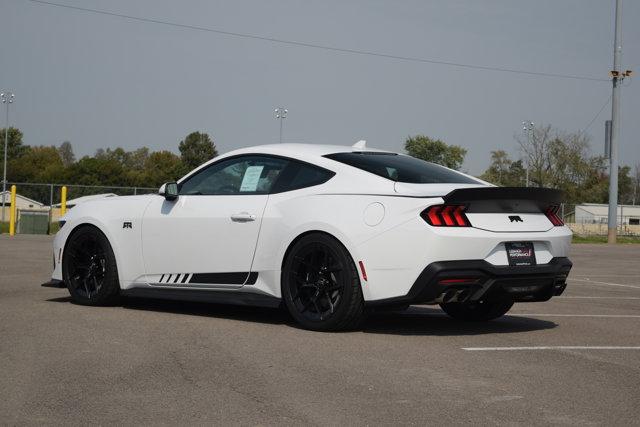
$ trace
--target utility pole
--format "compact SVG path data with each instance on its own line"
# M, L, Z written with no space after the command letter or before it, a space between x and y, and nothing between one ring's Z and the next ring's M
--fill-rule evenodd
M523 129L525 133L527 138L527 147L531 150L531 142L533 134L534 123L530 121L522 121ZM527 155L525 168L526 170L526 177L525 182L527 188L530 184L529 175L529 167L530 169L529 160L529 153L524 153Z
M280 120L280 131L279 142L282 143L283 124L283 120L287 117L288 110L283 107L279 107L275 109L275 117Z
M619 114L621 85L624 79L632 74L631 70L621 71L622 40L621 35L622 0L616 0L615 13L614 59L613 64L613 69L610 73L612 80L612 110L611 119L612 123L611 130L610 157L609 180L609 198L608 221L608 243L615 244L617 236L617 216L618 194L618 146L620 131L620 121Z
M2 103L6 105L6 125L5 129L4 150L3 174L2 189L2 207L1 222L4 223L5 219L5 206L7 177L7 156L8 142L9 120L9 107L14 101L14 94L10 92L5 93L1 93L0 96Z

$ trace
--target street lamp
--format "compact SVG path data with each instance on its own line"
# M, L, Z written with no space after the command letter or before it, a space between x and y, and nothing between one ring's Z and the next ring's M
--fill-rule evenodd
M288 110L283 107L279 107L275 109L275 117L280 120L280 135L279 142L282 143L283 120L287 117Z
M6 125L5 129L4 150L3 174L2 201L2 207L1 222L4 223L5 219L5 205L7 176L7 155L8 141L9 119L9 107L14 101L14 94L10 92L0 93L0 98L2 103L6 105Z
M522 121L523 129L525 133L527 138L527 146L529 150L531 149L530 144L531 146L531 140L533 135L534 123L529 121ZM525 183L526 187L529 187L529 154L527 153L526 164L526 174Z

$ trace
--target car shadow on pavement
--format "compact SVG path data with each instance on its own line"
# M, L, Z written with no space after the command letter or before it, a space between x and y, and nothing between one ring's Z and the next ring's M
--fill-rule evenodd
M371 334L452 336L459 335L475 335L525 332L555 328L557 324L553 322L520 316L505 316L497 320L486 322L466 322L452 319L438 308L419 306L413 306L404 311L396 311L372 313L363 324L360 331ZM182 301L138 298L123 298L118 306L125 309L151 311L207 317L268 324L279 324L299 328L292 318L285 311L280 309ZM47 299L51 302L73 303L69 296Z
M119 305L126 309L155 311L196 316L203 316L215 318L220 318L269 324L288 324L294 322L284 311L276 308L270 308L224 304L220 304L205 302L195 302L159 299L133 298L123 298Z
M293 325L293 321L285 311L274 308L269 308L223 304L219 304L204 302L194 302L175 300L154 299L148 298L123 298L115 306L130 310L139 310L160 312L217 318L233 319L241 321L249 321L258 323L273 324L289 324ZM47 301L52 302L68 303L75 304L70 296L47 299ZM93 309L98 309L101 307L89 307Z
M554 322L521 316L512 316L506 315L496 320L484 322L469 322L452 319L440 309L435 307L413 306L404 311L384 312L371 314L363 328L364 333L381 334L450 336L461 335L474 335L527 332L554 328L559 326Z

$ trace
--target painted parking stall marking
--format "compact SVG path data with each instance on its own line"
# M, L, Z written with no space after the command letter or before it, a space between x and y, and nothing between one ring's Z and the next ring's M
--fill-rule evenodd
M551 350L640 350L640 346L520 346L516 347L463 347L462 350L467 351L528 351Z

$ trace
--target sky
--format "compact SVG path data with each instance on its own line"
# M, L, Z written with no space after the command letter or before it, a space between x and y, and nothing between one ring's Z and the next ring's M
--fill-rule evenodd
M23 130L26 145L57 145L68 139L78 156L93 154L99 148L115 147L177 150L178 142L193 130L209 132L221 153L242 147L279 142L279 123L273 109L282 105L290 111L284 122L284 142L350 145L363 138L370 147L402 151L407 135L424 134L468 149L463 170L479 175L488 165L491 150L504 149L516 158L520 155L514 136L522 134L522 120L551 125L569 132L586 131L590 136L594 155L603 152L604 122L611 115L611 81L555 78L410 61L297 46L114 17L23 0L0 0L0 87L17 95L10 111L10 124ZM182 0L51 0L57 3L204 28L328 46L448 62L607 79L612 68L615 0ZM627 79L622 90L620 156L622 164L640 164L640 83ZM623 0L623 69L640 70L640 1ZM4 128L4 111L0 123Z

